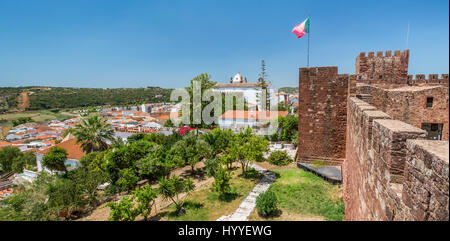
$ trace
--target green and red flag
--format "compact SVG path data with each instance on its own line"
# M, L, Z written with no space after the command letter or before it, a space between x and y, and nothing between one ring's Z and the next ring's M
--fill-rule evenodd
M301 38L303 36L307 33L309 33L310 23L310 19L308 18L300 24L294 27L292 31L293 33L297 35L297 38Z

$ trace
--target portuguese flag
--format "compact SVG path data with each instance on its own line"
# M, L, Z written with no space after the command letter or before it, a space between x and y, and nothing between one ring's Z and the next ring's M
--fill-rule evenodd
M309 33L310 23L310 19L308 18L300 24L294 27L292 31L293 33L297 35L297 38L301 38L303 36L307 33Z

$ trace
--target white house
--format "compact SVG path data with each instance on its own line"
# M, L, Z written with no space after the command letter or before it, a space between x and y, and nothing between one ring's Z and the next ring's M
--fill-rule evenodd
M75 138L71 138L69 139L64 141L58 144L55 145L66 150L67 154L67 158L65 162L65 164L68 170L72 170L81 166L81 162L80 161L81 157L85 155L85 152L81 149L81 144L77 143ZM37 165L38 171L39 172L44 170L50 173L52 173L51 171L44 167L43 168L42 162L44 155L48 154L52 148L52 147L46 149L37 151L36 154Z

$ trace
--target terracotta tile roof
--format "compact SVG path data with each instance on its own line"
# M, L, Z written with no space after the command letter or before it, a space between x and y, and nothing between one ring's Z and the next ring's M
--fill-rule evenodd
M8 189L0 190L0 200L2 200L4 195L6 195L13 194L14 190L11 188L6 188Z
M139 116L138 115L140 116L145 115L150 115L148 113L144 112L137 112L132 114L135 116Z
M285 117L288 113L287 111L243 111L237 110L239 111L233 110L228 110L220 117L223 119L250 119L267 120L271 120L277 118L279 117L277 116L281 116Z
M169 115L160 115L162 116L157 116L153 118L165 120L169 119Z
M11 145L11 143L9 142L4 141L0 141L0 146L7 145Z
M39 135L33 138L35 139L39 139L43 140L53 138L57 138L55 136L47 135Z
M68 140L55 145L56 146L63 148L67 151L67 158L72 159L80 160L83 155L84 157L85 153L81 147L81 143L76 144L76 139L74 138L72 138ZM38 151L39 153L46 154L50 151L52 147L46 149Z

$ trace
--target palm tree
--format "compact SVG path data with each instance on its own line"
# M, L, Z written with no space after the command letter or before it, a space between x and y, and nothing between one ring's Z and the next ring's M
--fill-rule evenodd
M107 149L108 147L106 140L114 141L114 132L110 124L108 124L104 121L98 116L92 116L86 119L82 119L80 124L76 125L72 130L71 128L69 132L74 135L77 139L77 143L81 143L82 149L87 153L95 151L102 151Z

